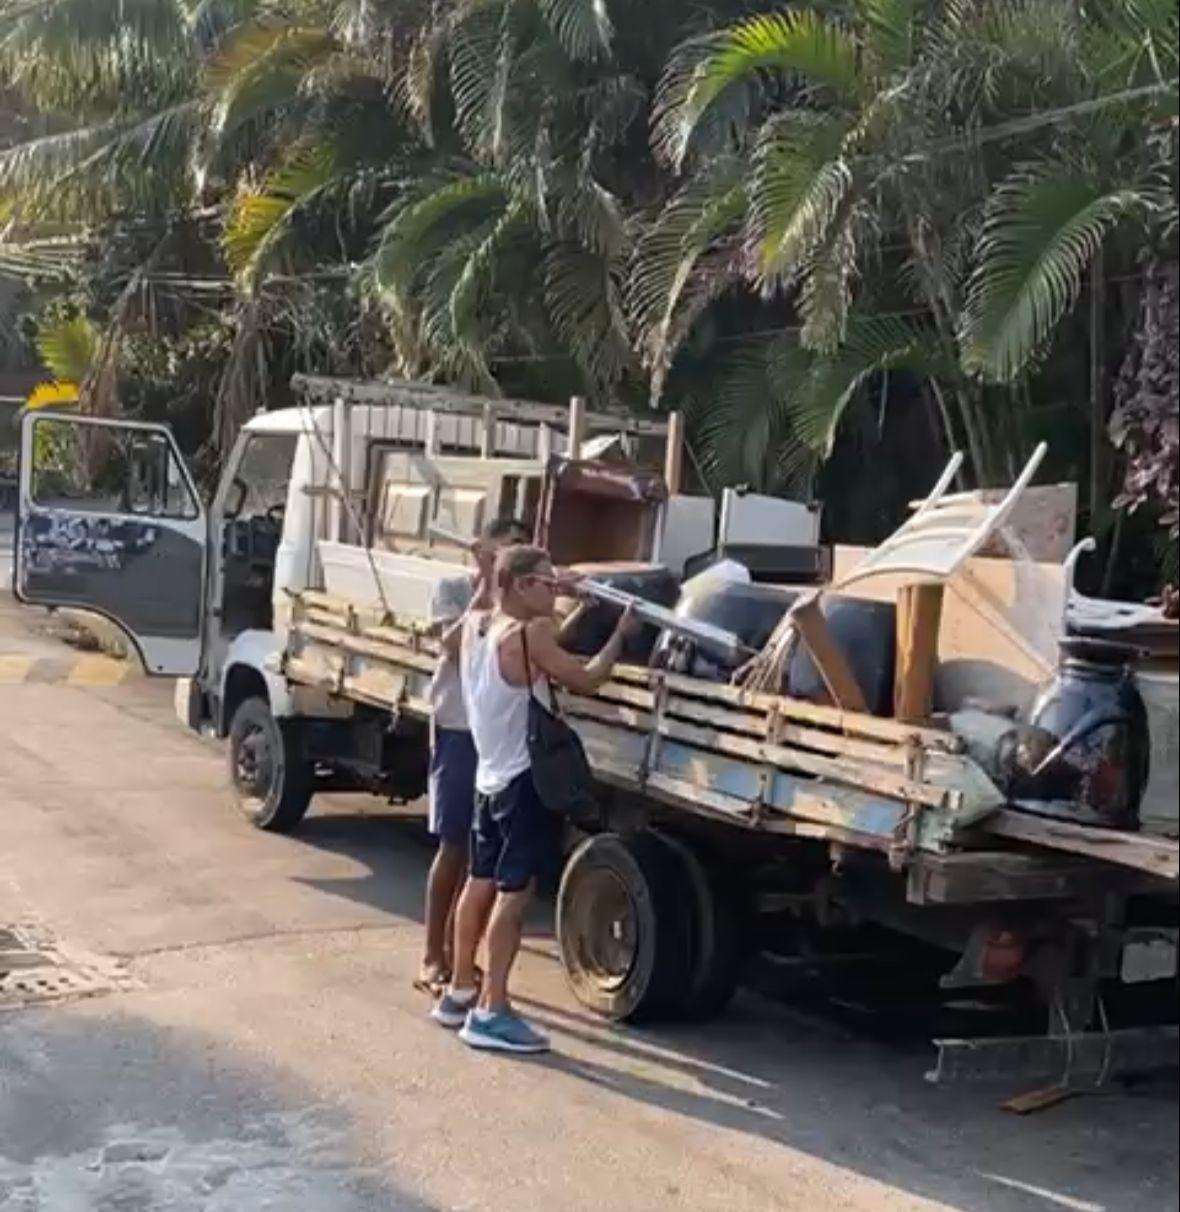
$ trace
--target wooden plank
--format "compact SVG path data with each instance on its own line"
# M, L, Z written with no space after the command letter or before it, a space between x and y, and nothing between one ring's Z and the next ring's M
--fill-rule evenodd
M942 583L904 585L898 590L896 617L896 665L894 687L894 717L900 722L923 724L928 722L932 712L939 631L944 591Z
M617 666L612 675L613 681L647 685L658 677L674 692L705 701L711 701L746 709L777 710L787 719L834 730L846 734L902 744L915 738L926 748L951 753L962 753L965 747L964 742L952 732L900 724L895 721L860 713L845 712L835 708L777 695L751 692L725 684L708 682L680 674L658 673L636 666Z
M1060 851L1083 855L1143 871L1174 881L1180 876L1180 843L1173 839L1110 830L1038 816L1012 809L1000 809L981 824L981 828L985 833Z
M566 693L560 695L560 705L563 713L571 717L596 720L603 723L613 724L632 729L648 732L654 727L655 717L649 712L640 711L625 705Z
M846 711L867 713L868 708L861 688L842 650L829 632L819 604L819 596L815 595L792 608L790 616L797 633L812 659L836 707Z
M873 770L866 764L856 764L805 752L796 749L731 735L670 720L662 720L657 724L661 735L703 749L748 759L756 763L768 761L787 772L798 772L851 786L904 803L913 802L936 808L955 809L959 796L953 791L916 782L887 770Z
M667 713L672 716L760 738L767 738L769 723L777 714L782 721L777 731L781 742L830 754L856 758L901 768L905 763L905 749L898 744L859 739L786 722L786 717L772 710L767 712L742 712L705 703L679 695L671 695L667 701Z
M295 629L298 635L337 646L347 652L357 653L405 665L432 674L437 662L433 657L404 648L390 642L342 633L334 629L311 623L299 623Z
M581 458L581 453L587 430L585 398L578 396L574 396L570 398L568 421L567 454L569 459L575 461Z
M680 411L672 411L668 418L668 429L665 441L665 455L664 478L669 497L680 493L683 476L684 436L684 417Z

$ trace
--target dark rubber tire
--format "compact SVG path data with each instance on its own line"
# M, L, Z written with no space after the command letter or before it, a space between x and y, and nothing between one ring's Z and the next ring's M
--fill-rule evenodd
M590 1010L613 1021L638 1022L676 1016L690 977L692 925L681 867L673 851L652 833L642 832L628 837L607 833L588 838L572 853L563 873L557 899L557 935L565 973L576 998Z
M306 813L314 790L313 765L298 757L291 728L275 719L265 698L253 697L243 701L234 713L228 736L228 763L230 783L239 808L256 827L270 832L285 833L296 829Z
M674 854L686 885L691 891L693 912L691 950L692 966L678 1011L683 1018L701 1020L718 1015L731 1000L738 986L746 954L747 933L742 898L716 863L709 863L687 842L671 834L658 832L659 839Z

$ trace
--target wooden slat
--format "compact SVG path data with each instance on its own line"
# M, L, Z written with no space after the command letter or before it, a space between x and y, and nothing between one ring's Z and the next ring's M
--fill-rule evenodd
M649 712L640 711L626 705L563 693L560 698L560 704L564 713L572 717L591 719L604 723L617 725L645 732L649 731L655 726L655 717Z
M1104 829L1030 814L1012 809L1001 809L986 819L980 828L987 833L1055 850L1084 855L1144 871L1172 880L1180 878L1180 843L1171 839Z
M780 742L828 754L851 757L901 768L905 763L905 750L897 744L866 740L838 735L818 729L782 722L777 730ZM701 723L763 739L767 737L770 720L778 713L772 711L763 713L743 712L711 705L679 695L671 695L667 701L667 713L674 718L682 718L695 723Z
M896 626L896 664L894 684L894 717L901 722L920 724L928 722L932 710L940 624L945 585L936 583L907 585L900 588L897 597Z
M697 699L748 709L777 710L787 719L848 734L901 745L915 737L925 748L960 754L964 748L963 741L951 732L900 724L895 721L858 713L843 712L835 708L771 694L749 692L734 686L709 682L679 674L657 673L639 666L617 666L612 675L613 681L647 685L658 675L673 692Z
M918 803L937 808L956 808L958 799L957 792L912 781L887 770L879 770L782 746L731 735L670 720L663 720L658 724L660 735L708 750L712 750L757 762L768 761L786 771L800 772L869 791L898 801Z
M664 478L669 497L681 493L683 466L684 440L684 416L681 412L673 411L668 415L668 429L665 441L665 455Z
M346 651L403 664L424 672L433 673L437 661L427 654L417 653L393 643L341 632L335 629L311 623L299 623L296 629L298 634L307 638L338 646Z

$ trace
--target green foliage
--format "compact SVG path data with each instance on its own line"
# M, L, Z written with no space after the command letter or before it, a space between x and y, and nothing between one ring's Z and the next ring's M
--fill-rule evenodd
M1140 250L1175 260L1177 14L1167 0L849 0L841 4L567 0L0 0L0 81L32 120L0 155L0 273L19 274L41 298L63 290L102 322L105 398L135 402L152 343L170 351L201 331L200 392L184 405L223 444L252 408L280 398L293 368L422 376L480 387L689 408L693 447L710 480L806 491L851 441L904 447L894 428L922 424L922 441L966 446L973 479L1004 478L1061 399L1062 448L1086 452L1107 418L1084 415L1092 350L1121 361L1133 317ZM1078 304L1106 282L1106 325Z
M39 324L36 339L37 352L43 364L56 380L81 384L95 363L100 340L99 330L84 314L59 312L44 315Z
M1021 168L998 186L989 203L979 247L980 259L964 315L964 360L968 368L1002 383L1020 376L1080 295L1086 272L1109 232L1124 218L1142 209L1145 200L1133 189L1107 190L1091 175L1068 163L1043 162L1031 168Z

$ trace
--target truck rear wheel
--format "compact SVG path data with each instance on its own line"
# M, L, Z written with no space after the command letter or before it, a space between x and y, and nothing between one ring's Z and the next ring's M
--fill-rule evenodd
M660 831L659 838L674 854L691 898L691 969L678 1012L685 1018L706 1019L722 1011L736 991L745 954L745 939L743 902L739 893L716 866L707 864L690 844L672 835Z
M677 1011L690 976L691 928L680 867L674 852L652 833L643 832L630 837L607 833L588 838L574 851L563 872L557 900L557 935L565 972L577 999L594 1012L616 1021L642 1021Z
M230 725L228 741L229 776L237 803L246 816L260 829L281 833L293 830L305 815L313 793L313 767L298 754L291 731L273 716L266 700L260 697L251 697L242 702L235 712Z

